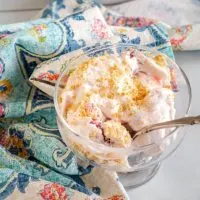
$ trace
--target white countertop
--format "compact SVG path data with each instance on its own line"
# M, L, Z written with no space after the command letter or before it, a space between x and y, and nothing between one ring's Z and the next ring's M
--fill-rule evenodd
M200 200L200 126L196 126L194 127L188 127L186 136L183 142L176 152L174 153L163 162L158 172L154 178L144 185L138 188L127 191L131 200ZM175 53L176 61L178 65L182 67L186 73L190 81L193 93L191 112L189 112L193 115L200 115L200 62L200 50L195 52L181 52Z
M193 127L187 128L188 132L183 142L176 152L168 158L162 164L160 169L154 178L149 182L139 188L127 190L131 200L200 200L200 126ZM191 113L193 115L200 114L200 94L199 90L200 86L200 51L192 52L181 52L175 53L176 61L184 70L188 76L192 86L193 94ZM20 0L21 5L16 7L12 5L17 1L15 0L9 0L8 4L4 0L0 0L0 23L11 23L19 21L27 20L33 17L44 4L50 0L32 1L34 0ZM19 10L24 6L25 10ZM5 5L3 10L3 4Z

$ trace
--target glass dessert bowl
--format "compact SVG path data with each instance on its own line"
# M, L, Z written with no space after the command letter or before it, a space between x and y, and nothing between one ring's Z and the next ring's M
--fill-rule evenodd
M69 62L57 81L56 86L54 100L57 116L58 125L63 141L66 143L82 162L118 172L121 180L125 187L136 187L148 181L154 176L158 169L162 160L175 151L181 142L184 136L184 128L164 129L143 135L133 140L129 133L129 129L138 130L144 126L184 116L188 114L191 100L191 90L189 82L185 74L181 68L177 66L175 62L165 55L159 52L144 47L127 44L114 44L91 49Z

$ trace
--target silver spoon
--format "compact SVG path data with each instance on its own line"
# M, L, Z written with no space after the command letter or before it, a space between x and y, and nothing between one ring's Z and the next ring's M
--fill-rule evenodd
M134 140L139 136L143 134L145 134L151 131L152 131L165 128L180 127L180 126L191 125L200 124L200 114L199 116L195 116L185 117L173 120L168 121L155 124L146 126L141 129L136 131L130 130L130 127L127 127L128 130L133 140Z

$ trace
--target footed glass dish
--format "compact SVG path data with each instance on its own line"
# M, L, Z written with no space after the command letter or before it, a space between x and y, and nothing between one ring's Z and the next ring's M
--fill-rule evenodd
M111 45L101 46L89 50L68 62L67 66L62 72L56 84L54 102L57 113L57 122L63 140L71 149L82 163L100 167L110 170L118 172L122 184L126 187L136 187L143 184L152 178L156 173L159 168L162 161L164 159L177 149L184 137L185 132L184 127L171 129L162 137L152 143L148 143L141 145L132 145L127 148L123 148L108 146L93 141L86 138L72 130L72 129L62 114L61 108L60 95L62 94L69 72L77 66L89 58L104 55L115 54L119 55L125 51L134 49L147 55L154 56L161 55L165 57L168 67L173 69L178 90L175 94L175 100L176 118L186 116L189 111L191 100L191 88L188 79L184 72L175 62L165 55L160 52L141 46L137 46L129 44L113 44Z

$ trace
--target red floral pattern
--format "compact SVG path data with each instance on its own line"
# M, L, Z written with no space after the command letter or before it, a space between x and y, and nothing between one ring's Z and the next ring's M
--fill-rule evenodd
M4 104L0 103L0 118L5 116L5 108Z
M64 187L59 185L55 183L51 183L53 184L49 184L45 185L43 191L40 192L40 194L43 200L67 200L68 198L67 193L66 195L65 189Z
M111 15L109 15L106 19L106 20L109 25L121 26L136 27L141 27L148 26L152 24L156 23L156 20L140 17L125 17L123 16L119 17L115 17Z
M40 74L38 78L41 80L47 79L47 80L51 81L55 81L59 78L59 74L52 71L50 71Z
M124 197L125 196L119 195L115 195L106 199L104 200L125 200Z
M108 29L106 25L106 24L103 23L102 20L98 19L95 19L92 25L92 32L96 34L94 35L96 35L101 39L106 39L110 38L110 33L109 35Z
M0 79L4 71L4 67L2 63L0 63Z
M176 49L182 49L181 45L186 38L188 38L189 33L192 31L192 25L188 25L180 27L175 30L175 34L171 37L170 41L173 48Z

